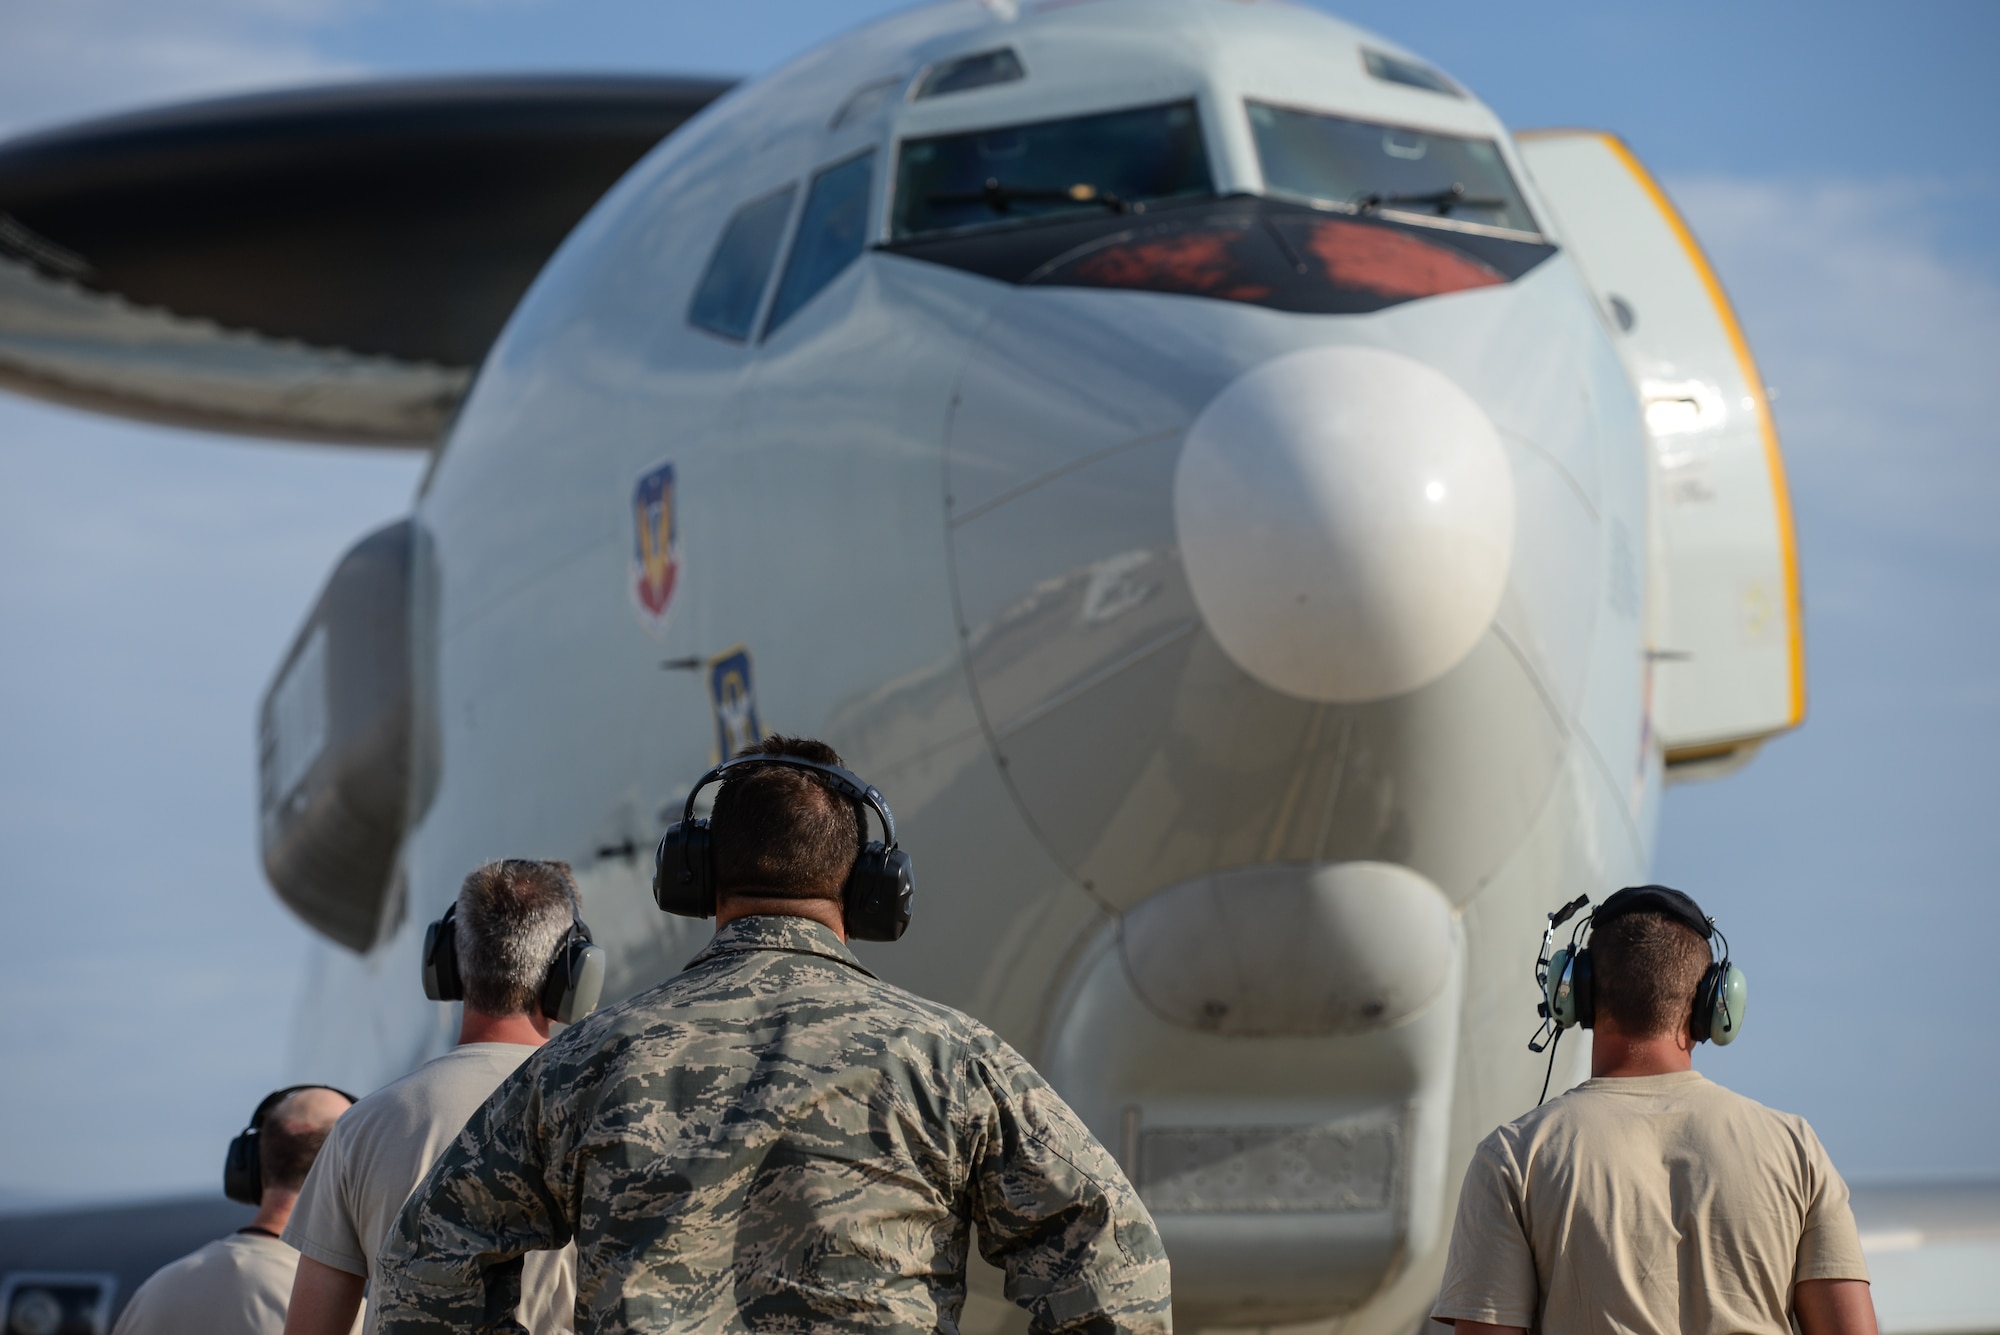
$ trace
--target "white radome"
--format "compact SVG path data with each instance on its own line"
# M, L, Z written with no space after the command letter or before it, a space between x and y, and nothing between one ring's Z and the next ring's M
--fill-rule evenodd
M1468 394L1438 370L1398 353L1363 346L1302 349L1256 367L1226 386L1191 426L1174 480L1174 510L1181 552L1196 604L1214 637L1241 668L1271 688L1313 701L1355 703L1400 696L1438 679L1464 658L1493 620L1508 577L1517 511L1511 467L1495 426Z

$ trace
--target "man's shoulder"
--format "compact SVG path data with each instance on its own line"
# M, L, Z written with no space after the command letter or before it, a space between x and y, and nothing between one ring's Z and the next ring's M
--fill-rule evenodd
M747 951L703 958L683 972L623 1002L602 1009L555 1037L538 1058L542 1079L562 1082L583 1066L619 1063L634 1052L708 1041L757 1042L761 1030L781 1025L791 1043L819 1042L838 1048L887 1046L919 1061L952 1063L1006 1052L1006 1045L986 1025L956 1009L880 979L836 958L802 952Z
M341 1120L358 1112L368 1113L376 1109L425 1104L443 1093L482 1090L487 1094L536 1051L526 1044L478 1043L458 1046L434 1058L357 1102Z
M1768 1107L1713 1080L1698 1071L1690 1070L1666 1075L1623 1078L1600 1078L1587 1081L1562 1099L1563 1115L1574 1117L1613 1116L1632 1109L1691 1114L1710 1124L1755 1127L1794 1138L1812 1135L1804 1117Z
M1523 1176L1536 1144L1560 1102L1560 1098L1553 1103L1547 1102L1509 1122L1500 1123L1476 1144L1473 1153L1475 1164L1484 1163L1511 1180Z
M441 1118L456 1127L535 1051L530 1047L512 1044L468 1044L449 1050L357 1101L336 1122L330 1140L350 1145L377 1136L399 1137Z
M960 1055L971 1058L995 1056L1012 1052L997 1034L981 1021L955 1008L887 982L871 979L873 996L886 1014L911 1032L933 1036Z
M231 1263L226 1238L218 1238L156 1269L135 1291L135 1298L141 1294L157 1297L175 1290L191 1276L205 1269Z
M281 1239L259 1233L237 1232L210 1244L237 1270L262 1274L282 1272L288 1277L296 1268L300 1253Z
M1770 1107L1713 1081L1703 1080L1701 1095L1719 1118L1737 1126L1755 1128L1771 1138L1782 1140L1810 1153L1820 1153L1818 1138L1805 1116Z
M1745 1116L1778 1121L1790 1126L1803 1126L1807 1124L1801 1115L1771 1107L1704 1076L1694 1087L1695 1096L1709 1099L1717 1106Z
M296 1273L298 1253L280 1241L261 1234L237 1233L215 1240L153 1273L134 1293L118 1323L119 1335L176 1335L185 1331L222 1332L280 1331Z
M282 1241L257 1234L237 1233L218 1238L160 1268L141 1285L139 1292L148 1292L155 1297L171 1296L183 1288L197 1284L205 1286L233 1275L246 1285L282 1281L287 1296L299 1253Z
M1657 1077L1617 1078L1593 1077L1559 1093L1509 1121L1501 1123L1478 1144L1476 1154L1521 1167L1545 1144L1559 1144L1567 1151L1578 1137L1587 1137L1593 1128L1629 1114L1655 1112L1667 1101L1705 1100L1710 1092L1699 1088L1707 1083L1689 1071L1687 1078L1664 1082Z
M1664 1115L1712 1135L1743 1144L1790 1145L1810 1153L1817 1150L1818 1140L1803 1117L1770 1108L1692 1071L1672 1075L1590 1079L1492 1131L1480 1144L1478 1153L1522 1167L1547 1149L1564 1156L1603 1142L1608 1135L1618 1142L1631 1127L1648 1124Z

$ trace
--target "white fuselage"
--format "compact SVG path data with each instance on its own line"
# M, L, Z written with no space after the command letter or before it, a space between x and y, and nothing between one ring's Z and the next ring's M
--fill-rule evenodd
M720 746L704 663L746 646L764 728L825 738L889 798L917 869L916 921L901 944L860 950L881 976L982 1018L1041 1067L1141 1185L1168 1241L1183 1326L1350 1317L1355 1330L1411 1329L1435 1290L1460 1175L1478 1138L1532 1104L1544 1070L1525 1050L1536 998L1529 967L1545 909L1644 878L1662 781L1646 696L1647 448L1639 409L1592 298L1560 248L1513 279L1341 315L1167 291L1009 282L893 250L869 249L772 334L739 344L690 327L689 302L725 223L743 204L873 149L870 240L889 241L898 146L913 138L1192 100L1218 196L1268 194L1245 99L1495 142L1532 208L1546 218L1502 126L1479 102L1371 77L1358 52L1395 49L1311 11L1194 1L1106 0L1007 17L970 2L921 10L828 46L717 104L643 161L566 242L507 327L421 493L420 722L438 782L403 844L401 923L365 957L326 949L307 1010L300 1070L356 1088L386 1080L449 1043L448 1021L417 987L422 932L475 863L509 854L571 860L621 996L677 970L709 928L658 913L648 891L651 845ZM1483 477L1481 509L1432 533L1420 514L1381 530L1386 569L1328 537L1332 637L1355 616L1409 653L1315 676L1283 607L1258 608L1270 580L1230 564L1228 536L1313 553L1312 515L1364 527L1415 474L1390 422L1315 446L1335 385L1376 365L1438 433L1435 377L1455 386L1496 442L1467 464L1445 440L1435 492ZM634 604L634 485L671 462L675 581L660 624ZM1004 45L1018 52L1025 79L914 101L910 81L939 61ZM1237 488L1229 434L1297 418L1297 448L1246 444ZM1452 600L1456 568L1492 597ZM1283 519L1254 521L1257 487ZM1290 468L1326 493L1316 511ZM1474 560L1495 531L1512 549Z

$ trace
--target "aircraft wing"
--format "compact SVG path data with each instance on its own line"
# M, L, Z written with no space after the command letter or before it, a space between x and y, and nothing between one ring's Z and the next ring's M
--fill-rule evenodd
M1871 1275L1879 1325L1883 1335L1952 1335L2000 1331L2000 1219L2000 1183L1854 1187L1853 1205Z
M429 446L440 438L488 347L543 262L594 203L645 152L731 86L725 81L654 77L514 77L375 82L205 101L95 121L0 143L0 388L143 420L264 436L395 446Z

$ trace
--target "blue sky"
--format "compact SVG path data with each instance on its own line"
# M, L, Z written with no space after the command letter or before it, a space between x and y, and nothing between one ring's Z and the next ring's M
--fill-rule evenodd
M1721 268L1772 385L1794 486L1809 609L1811 719L1734 779L1669 793L1658 870L1717 913L1751 975L1755 1009L1745 1040L1700 1065L1755 1098L1807 1115L1852 1178L2000 1176L2000 1004L1994 993L1993 751L2000 733L2000 375L2000 267L1988 243L2000 185L1992 143L2000 125L2000 8L1989 4L1367 3L1330 7L1427 56L1470 85L1516 127L1576 123L1620 131L1667 181ZM0 939L10 946L0 977L0 1204L213 1189L223 1145L260 1095L281 1080L309 938L264 889L255 848L253 713L263 685L332 562L354 537L407 509L419 463L408 456L264 445L111 422L0 395ZM71 0L0 8L0 134L174 97L381 73L543 68L756 73L890 5L732 0L728 5L572 0Z

